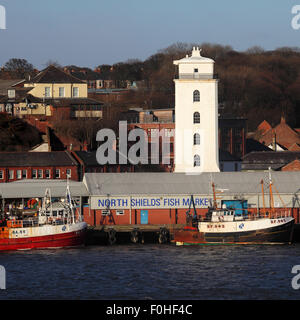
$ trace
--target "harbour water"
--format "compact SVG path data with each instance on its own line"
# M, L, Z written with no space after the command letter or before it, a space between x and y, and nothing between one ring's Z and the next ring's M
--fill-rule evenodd
M295 275L291 273L292 267L300 264L300 244L265 246L250 245L242 246L198 246L178 247L170 245L144 244L138 245L129 245L101 246L92 246L74 249L38 250L0 253L0 264L6 268L6 290L0 290L0 299L74 299L125 300L129 299L148 300L164 299L177 300L236 299L300 299L300 290L293 289L292 280Z

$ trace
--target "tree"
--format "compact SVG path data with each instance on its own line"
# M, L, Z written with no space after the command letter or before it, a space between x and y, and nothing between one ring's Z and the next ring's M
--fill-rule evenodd
M13 58L6 62L5 64L3 68L4 68L4 70L10 73L12 77L19 78L25 78L29 75L33 75L34 73L34 69L33 65L28 62L28 61L24 59Z
M62 68L62 66L59 62L55 60L50 59L44 64L45 68L46 68L52 65L53 66L55 66L57 68Z

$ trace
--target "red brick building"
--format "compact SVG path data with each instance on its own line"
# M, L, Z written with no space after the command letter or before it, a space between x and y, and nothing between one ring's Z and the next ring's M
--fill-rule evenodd
M297 130L290 127L286 122L285 118L283 116L280 123L273 128L267 121L263 121L258 127L255 133L254 138L256 140L275 151L282 151L286 150L291 151L300 151L300 134Z
M66 180L68 175L71 180L79 181L78 167L79 165L73 156L68 151L58 151L54 152L18 152L0 153L0 183L26 179L59 179Z

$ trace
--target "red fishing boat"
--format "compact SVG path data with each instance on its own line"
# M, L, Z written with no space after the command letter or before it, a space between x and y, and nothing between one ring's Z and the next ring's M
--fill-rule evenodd
M87 226L78 212L70 194L69 186L67 183L66 197L60 201L52 201L50 189L47 189L43 202L42 207L35 212L28 213L25 210L15 215L5 216L0 223L0 251L57 248L70 247L83 245Z
M270 176L270 202L271 206L269 209L265 208L263 182L261 180L263 197L263 210L254 215L245 214L239 215L235 214L235 210L224 208L217 208L217 202L215 188L214 184L212 184L214 200L212 208L209 208L205 217L201 217L197 216L194 204L194 215L190 215L190 207L187 213L187 225L181 230L174 231L172 242L178 245L209 244L213 245L218 244L276 244L291 243L293 234L294 220L289 209L279 209L274 207L271 174ZM193 204L193 196L191 201Z

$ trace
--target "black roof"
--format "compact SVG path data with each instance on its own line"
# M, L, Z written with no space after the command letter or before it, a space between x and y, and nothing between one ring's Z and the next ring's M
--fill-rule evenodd
M246 141L246 152L248 153L258 151L271 151L273 150L258 141L252 138L247 138Z
M241 161L241 159L233 155L227 151L226 151L219 149L219 161Z
M84 165L94 167L101 166L97 161L96 155L96 151L89 151L91 152L83 151L74 151L75 154L81 159L84 164ZM127 158L117 151L115 151L116 153L116 159L118 164L119 160L117 160L121 158L125 159L126 158L126 162L129 161Z
M44 100L46 104L48 104L52 105L56 107L62 106L81 105L103 105L104 103L94 99L88 98L47 98Z
M274 170L277 170L291 162L297 159L300 159L300 152L296 151L277 151L279 152L271 151L265 151L261 152L252 152L245 155L243 159L242 166L242 170L268 170L269 167Z
M45 69L38 74L29 81L26 82L30 83L85 83L85 82L71 75L56 67L52 65L51 65Z
M66 151L58 151L54 152L0 152L0 167L21 167L28 166L26 167L35 166L39 166L43 167L48 166L73 166L78 164L76 160Z

